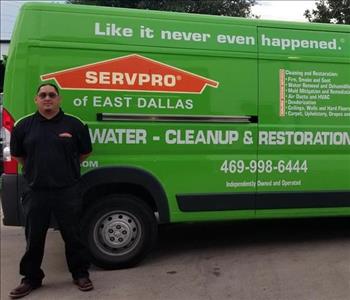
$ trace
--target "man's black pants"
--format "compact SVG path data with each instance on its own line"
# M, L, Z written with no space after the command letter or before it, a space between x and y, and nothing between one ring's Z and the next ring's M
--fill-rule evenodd
M20 274L24 276L24 279L28 280L34 285L40 285L44 275L41 265L44 253L45 242L47 231L49 227L51 214L55 216L63 239L65 243L65 251L68 268L72 275L73 279L76 279L89 276L88 270L89 263L85 247L80 239L79 224L82 202L77 184L76 185L71 187L56 189L32 189L25 193L22 200L26 221L25 233L27 244L26 251L20 262Z

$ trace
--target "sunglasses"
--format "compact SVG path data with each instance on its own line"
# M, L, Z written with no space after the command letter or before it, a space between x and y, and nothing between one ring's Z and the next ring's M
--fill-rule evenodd
M47 93L44 92L40 93L39 92L38 96L40 99L44 99L48 96L50 98L55 98L59 95L57 93L51 92Z

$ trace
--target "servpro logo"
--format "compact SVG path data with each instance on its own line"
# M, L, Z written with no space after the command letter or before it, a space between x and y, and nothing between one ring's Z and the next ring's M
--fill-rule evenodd
M52 73L40 76L42 81L54 79L61 89L94 90L136 91L151 92L188 93L201 94L204 90L206 86L217 88L219 84L218 82L201 76L136 54L133 54L109 60L81 66Z
M124 85L133 86L137 85L140 86L145 86L149 84L154 87L160 87L164 86L168 87L172 87L176 86L177 80L177 76L170 74L165 75L159 74L133 73L109 72L105 72L88 71L86 74L86 83L91 84L101 84Z

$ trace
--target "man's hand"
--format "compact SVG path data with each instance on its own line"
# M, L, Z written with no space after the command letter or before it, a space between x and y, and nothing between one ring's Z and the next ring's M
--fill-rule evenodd
M92 152L85 154L81 154L79 158L80 162L80 163L84 161L85 159L86 161L86 159L91 153Z

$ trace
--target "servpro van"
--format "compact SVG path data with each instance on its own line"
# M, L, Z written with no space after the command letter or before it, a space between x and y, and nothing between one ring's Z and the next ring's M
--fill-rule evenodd
M5 78L3 124L5 134L3 187L2 202L5 225L23 225L21 195L24 188L21 171L9 152L10 134L15 122L36 109L33 100L38 85L44 82L53 83L59 86L63 100L63 110L78 117L88 124L93 145L93 154L81 165L84 206L84 235L95 264L105 268L118 268L133 265L141 260L155 241L158 223L164 223L244 219L335 216L350 216L350 26L278 22L237 18L96 7L89 6L43 4L24 4L18 18L11 43Z

